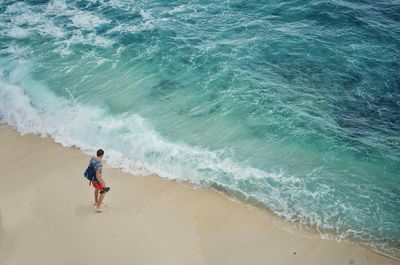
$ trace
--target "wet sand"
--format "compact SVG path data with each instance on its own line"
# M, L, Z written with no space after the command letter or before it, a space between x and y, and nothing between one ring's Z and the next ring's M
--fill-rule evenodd
M105 199L104 213L96 213L93 206L93 189L82 175L90 157L77 149L64 147L47 138L30 135L22 135L1 124L0 134L0 264L50 265L59 264L118 264L140 264L144 265L157 264L219 264L239 265L264 264L334 265L343 264L400 264L396 261L354 244L323 240L313 231L302 231L265 210L254 207L215 191L179 182L162 179L156 176L136 176L106 166L103 173L105 181L111 188Z

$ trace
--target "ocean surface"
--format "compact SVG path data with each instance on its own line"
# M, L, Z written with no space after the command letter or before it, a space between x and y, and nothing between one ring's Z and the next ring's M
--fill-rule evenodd
M400 2L396 0L291 0L287 1L229 0L170 1L98 0L1 0L0 5L0 120L21 132L49 136L65 146L75 146L89 152L102 147L106 152L106 159L111 165L138 174L154 173L164 178L175 179L221 190L250 202L260 204L288 221L307 229L316 229L322 237L343 241L353 241L395 258L400 258Z

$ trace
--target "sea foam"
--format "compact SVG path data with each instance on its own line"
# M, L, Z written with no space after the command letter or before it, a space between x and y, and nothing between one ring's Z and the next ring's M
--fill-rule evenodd
M262 3L257 1L180 3L168 1L137 2L116 0L104 1L1 1L0 35L0 120L21 132L48 136L66 146L76 146L91 154L99 147L105 148L109 165L140 174L157 174L161 177L186 181L199 185L211 186L264 206L280 216L305 228L314 227L325 238L356 240L393 256L399 256L399 193L398 182L399 140L398 46L398 23L395 6L388 2L358 5L329 2Z

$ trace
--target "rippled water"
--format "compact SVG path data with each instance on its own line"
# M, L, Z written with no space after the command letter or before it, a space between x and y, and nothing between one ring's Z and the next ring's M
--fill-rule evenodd
M127 1L122 0L82 1L7 0L0 2L0 120L23 132L49 135L62 144L92 150L101 147L105 149L110 163L135 172L151 172L167 178L185 180L201 185L212 186L261 204L286 219L318 230L323 237L333 237L339 240L354 240L393 257L400 257L400 4L396 1L201 1Z

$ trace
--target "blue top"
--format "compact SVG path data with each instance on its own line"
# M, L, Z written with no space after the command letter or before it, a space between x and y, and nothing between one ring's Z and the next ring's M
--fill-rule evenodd
M95 170L99 170L100 172L100 174L102 174L102 170L103 166L102 162L97 159L96 157L92 157L90 161L90 163L93 167Z

